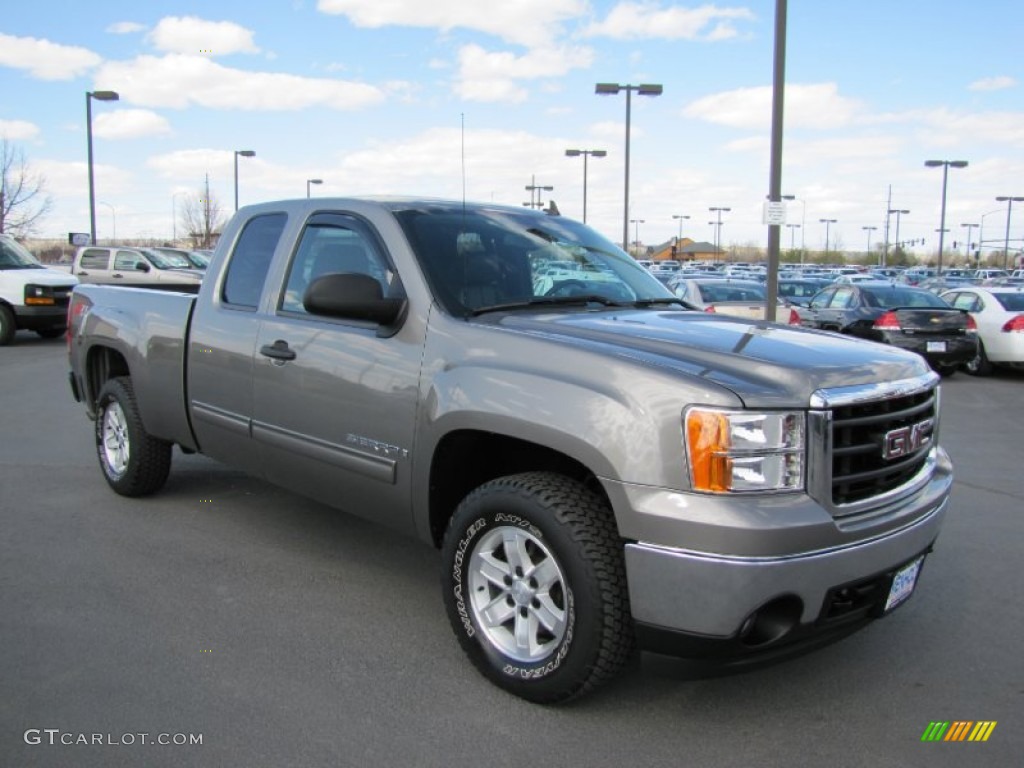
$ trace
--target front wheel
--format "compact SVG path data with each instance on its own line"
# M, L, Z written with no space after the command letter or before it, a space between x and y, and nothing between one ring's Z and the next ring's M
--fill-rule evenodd
M114 491L121 495L132 497L153 494L165 484L170 469L172 444L147 434L138 410L130 377L119 377L107 381L98 395L95 434L98 459L105 478Z
M522 698L539 703L558 703L590 690L613 677L630 658L634 646L622 546L610 509L602 499L575 480L551 473L536 472L495 479L478 488L461 503L448 526L442 550L444 600L454 630L471 661L494 684Z
M10 345L14 338L16 330L15 318L12 312L7 306L0 304L0 346Z

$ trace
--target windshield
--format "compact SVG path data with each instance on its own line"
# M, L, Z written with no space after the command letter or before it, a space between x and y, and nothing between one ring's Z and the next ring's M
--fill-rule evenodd
M155 266L161 269L190 268L193 266L188 259L180 255L157 251L149 249L145 249L146 256L153 262Z
M27 249L16 241L8 237L0 237L0 269L8 270L13 269L35 269L43 267Z
M398 210L395 214L417 254L437 299L451 314L466 316L493 309L561 303L625 305L656 303L680 303L664 286L630 256L584 224L539 213L477 206L432 207Z

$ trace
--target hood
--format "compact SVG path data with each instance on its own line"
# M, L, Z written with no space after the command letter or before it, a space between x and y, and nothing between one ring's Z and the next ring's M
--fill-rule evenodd
M589 346L596 352L711 381L733 392L749 407L806 407L815 390L871 383L888 382L920 376L929 370L920 356L893 347L829 333L765 322L723 317L693 311L604 310L600 311L533 314L521 313L479 316L476 321L495 324L507 330L535 335L577 346Z
M78 285L79 279L68 272L44 267L31 268L0 270L0 275L15 277L21 284L31 284L51 286L69 286Z

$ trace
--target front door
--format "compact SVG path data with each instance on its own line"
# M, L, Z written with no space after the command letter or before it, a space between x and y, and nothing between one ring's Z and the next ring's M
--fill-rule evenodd
M381 336L376 324L313 316L303 308L302 295L312 279L330 273L363 273L378 279L385 297L401 290L391 261L370 224L352 215L319 213L309 219L290 264L277 303L260 328L255 355L253 436L261 449L267 479L350 512L396 527L407 529L410 523L409 491L412 446L423 335L421 326L408 322L393 335Z

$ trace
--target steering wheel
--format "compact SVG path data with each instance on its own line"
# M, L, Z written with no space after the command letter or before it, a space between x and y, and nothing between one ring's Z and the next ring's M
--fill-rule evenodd
M547 297L559 297L564 296L569 297L586 293L586 285L583 281L574 279L560 281L556 284L544 294Z

